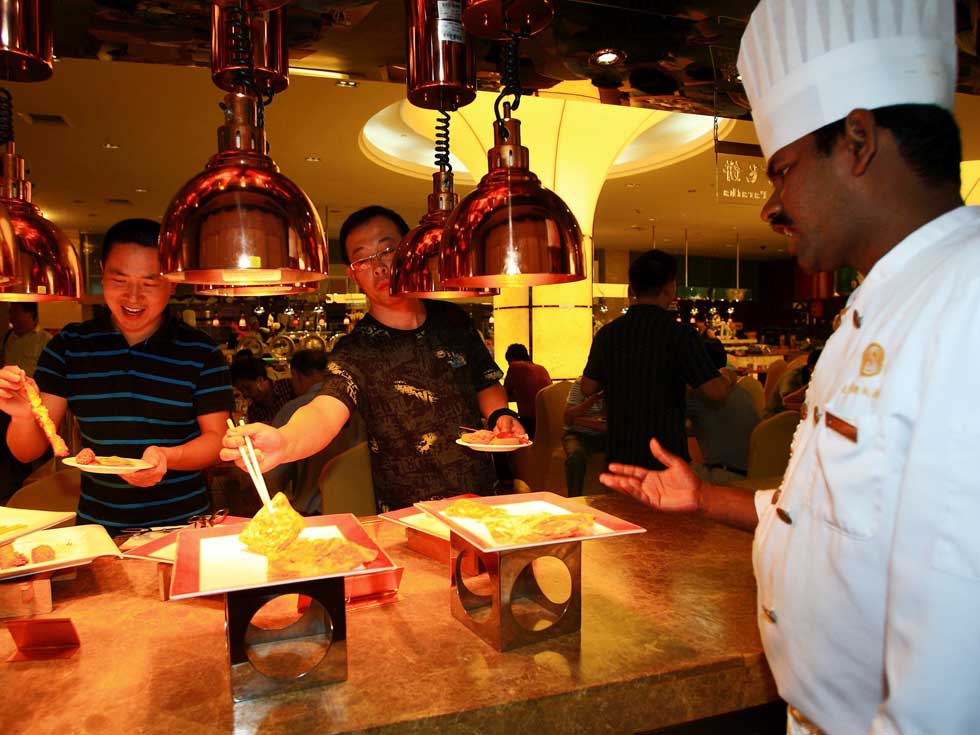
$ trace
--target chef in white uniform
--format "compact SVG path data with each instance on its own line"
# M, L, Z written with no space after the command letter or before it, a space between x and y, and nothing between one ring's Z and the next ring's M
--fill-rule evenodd
M825 272L848 264L866 274L815 368L781 488L751 493L700 482L684 463L651 441L651 450L668 468L661 472L614 464L602 482L663 510L695 512L755 531L754 557L761 636L780 694L789 704L791 733L980 735L980 348L980 208L963 206L959 191L960 136L951 115L956 75L953 0L762 0L743 35L738 65L775 191L761 215L785 236L803 268Z

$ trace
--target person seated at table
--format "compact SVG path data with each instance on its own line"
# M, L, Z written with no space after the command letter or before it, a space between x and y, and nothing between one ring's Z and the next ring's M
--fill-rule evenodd
M304 515L316 515L320 513L321 501L319 477L327 461L366 439L363 423L355 411L346 425L329 445L309 457L292 462L283 463L267 473L266 480L270 493L280 490L284 491L295 510ZM328 354L322 350L304 349L295 352L290 359L290 380L297 397L284 405L274 417L273 424L277 428L285 426L299 408L308 404L320 393L327 373Z
M262 422L271 424L279 410L286 404L297 397L290 378L273 380L269 378L265 362L259 358L244 356L240 358L236 355L231 365L231 378L234 386L249 402L245 419L250 423Z
M517 402L519 419L527 431L529 438L534 439L536 420L536 395L541 389L552 385L552 380L546 368L531 361L527 346L516 343L510 345L505 352L505 358L508 364L504 385L509 401Z
M809 354L805 365L786 370L780 377L775 389L769 397L762 418L766 419L788 410L799 410L803 402L806 390L814 367L821 353L821 349L814 349Z
M691 426L691 432L698 442L703 458L703 463L692 465L692 469L703 479L720 484L743 478L747 475L749 440L752 432L760 420L752 394L742 385L737 383L725 399L719 402L709 400L696 391L688 390L686 414ZM705 349L715 366L720 369L725 368L727 361L726 351L719 340L705 341Z
M588 397L584 396L581 389L581 376L571 386L566 402L564 417L565 430L562 441L566 456L565 465L566 484L569 497L582 495L588 458L594 454L607 452L607 431L579 423L579 419L594 420L605 419L605 409L602 390Z

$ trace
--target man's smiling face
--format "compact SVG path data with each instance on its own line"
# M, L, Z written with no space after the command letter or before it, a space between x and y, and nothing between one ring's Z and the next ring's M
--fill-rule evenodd
M103 293L114 324L130 344L147 339L160 325L174 287L159 275L160 266L158 252L155 248L129 243L117 243L112 246L103 267Z

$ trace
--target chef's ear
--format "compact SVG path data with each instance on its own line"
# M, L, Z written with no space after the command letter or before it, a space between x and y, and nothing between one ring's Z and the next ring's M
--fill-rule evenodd
M845 119L845 146L851 157L851 171L854 176L862 176L867 171L877 152L878 144L877 128L873 113L866 109L855 109L850 112Z

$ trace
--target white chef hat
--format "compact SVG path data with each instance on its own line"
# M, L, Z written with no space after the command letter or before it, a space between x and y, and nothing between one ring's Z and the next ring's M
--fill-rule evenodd
M899 104L934 104L952 111L956 77L956 49L954 41L954 0L760 0L743 35L737 66L751 106L757 135L767 159L784 146L825 125L845 117L854 108L872 109Z

